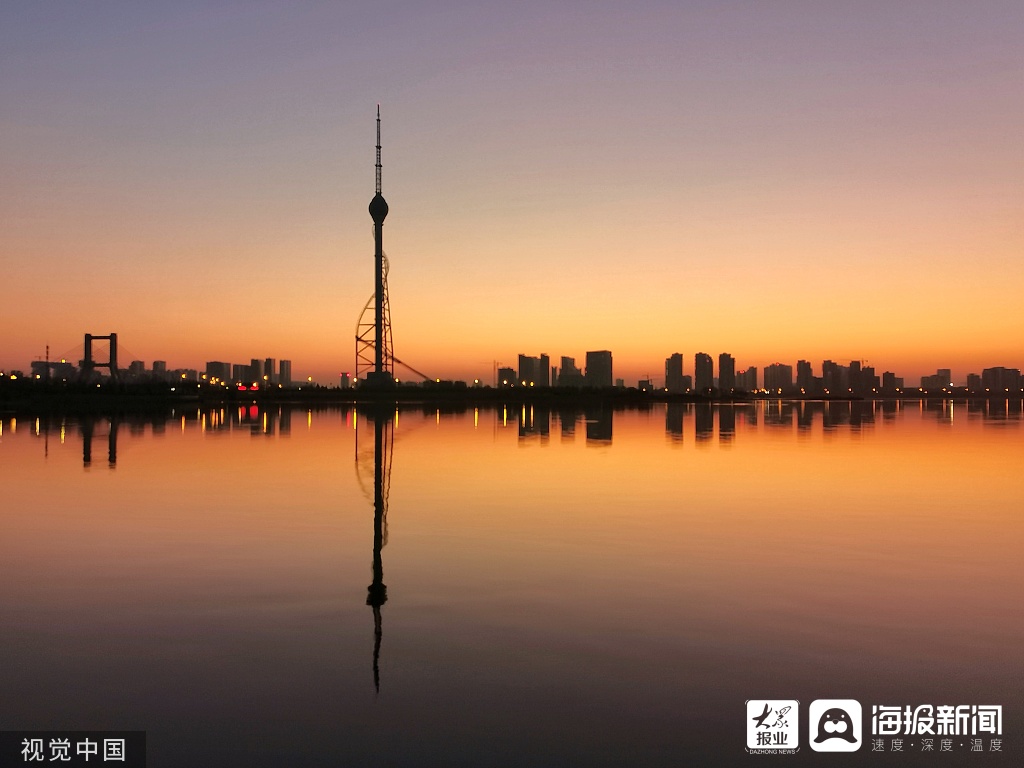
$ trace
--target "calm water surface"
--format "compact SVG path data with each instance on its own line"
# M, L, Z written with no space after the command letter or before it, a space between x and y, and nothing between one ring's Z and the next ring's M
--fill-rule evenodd
M1021 403L837 404L772 402L742 407L662 405L629 411L522 408L441 413L426 408L376 414L339 410L237 408L180 412L169 418L1 418L0 650L4 663L0 718L3 729L146 729L150 766L534 765L748 765L766 760L818 765L1021 765L1024 500ZM853 698L871 704L1002 704L1003 754L871 754L868 748L845 757L810 752L803 724L798 756L745 755L745 699Z

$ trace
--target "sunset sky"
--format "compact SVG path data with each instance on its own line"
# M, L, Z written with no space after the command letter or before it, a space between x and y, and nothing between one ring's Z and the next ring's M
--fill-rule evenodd
M436 377L490 379L493 361L514 364L518 353L584 358L587 349L612 349L616 378L663 377L665 356L680 350L692 374L694 352L732 352L739 367L783 362L860 359L909 379L950 366L956 383L987 365L1024 366L1024 5L1019 1L553 3L7 2L0 11L0 369L24 368L43 353L80 355L83 333L119 333L122 361L164 359L171 368L271 357L292 359L294 374L330 383L353 366L355 321L373 290L373 239L367 205L373 194L376 104L383 117L383 192L391 208L384 230L396 355Z

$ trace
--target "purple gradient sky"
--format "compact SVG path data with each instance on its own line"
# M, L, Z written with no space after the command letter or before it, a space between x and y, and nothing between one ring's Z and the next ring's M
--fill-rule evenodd
M691 373L693 352L733 352L740 367L806 358L859 359L910 377L952 366L955 381L986 365L1024 366L1024 140L1024 4L983 2L566 3L377 3L5 3L0 10L0 368L24 367L49 344L56 355L80 346L83 333L119 333L125 355L182 367L261 357L292 358L295 372L329 382L352 367L354 323L372 288L373 115L379 101L384 119L384 192L392 208L385 229L397 355L438 376L489 378L493 360L514 361L516 353L584 356L585 349L613 349L618 377L661 376L664 357L681 350Z

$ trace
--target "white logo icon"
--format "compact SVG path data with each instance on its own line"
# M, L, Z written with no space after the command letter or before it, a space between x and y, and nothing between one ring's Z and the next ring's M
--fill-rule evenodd
M799 735L799 723L798 716L799 702L795 700L748 700L746 704L747 732L747 748L753 751L768 750L794 750L798 747Z
M863 720L862 707L857 700L826 699L813 701L808 708L808 720L809 724L808 739L812 749L819 752L852 752L859 749L863 740Z

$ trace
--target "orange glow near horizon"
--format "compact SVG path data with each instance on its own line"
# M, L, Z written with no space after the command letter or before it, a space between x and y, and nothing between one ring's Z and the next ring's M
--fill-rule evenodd
M494 360L515 367L518 353L574 357L580 367L588 349L612 349L617 378L664 377L664 358L681 350L689 374L695 351L732 353L741 368L808 359L820 376L821 360L858 360L907 378L908 385L941 367L953 368L955 382L990 366L1020 367L1024 314L1014 288L1024 279L1020 237L989 245L982 268L966 253L983 230L935 231L926 235L947 255L938 259L874 258L865 264L857 255L867 244L834 245L826 234L776 249L737 244L735 251L715 240L680 239L670 229L617 242L607 233L579 232L577 244L533 244L523 267L489 275L473 263L517 263L508 246L466 239L433 254L416 241L417 215L411 210L401 225L384 227L392 252L390 290L396 354L418 368L441 378L492 381ZM0 369L25 369L51 345L51 358L80 355L82 333L119 333L121 361L165 359L170 368L204 368L206 360L246 363L252 358L292 359L295 378L337 384L337 371L353 367L355 318L372 286L372 245L365 241L343 258L323 253L297 274L286 259L256 279L248 270L238 274L230 254L211 252L203 279L182 283L174 277L175 259L144 265L147 287L140 290L140 271L112 275L100 269L75 270L46 281L56 292L75 284L75 293L40 314L32 297L33 274L15 264L2 310L6 338ZM94 265L110 258L108 242L92 252L79 242L48 244L48 250ZM32 245L7 241L14 252L26 254ZM830 253L827 264L816 260L814 253ZM402 220L403 210L393 205L395 223ZM415 378L399 367L399 377Z
M939 368L952 368L956 382L991 365L1024 368L1022 131L1024 112L1019 93L1021 11L1011 6L932 11L898 6L863 11L830 4L804 15L769 8L657 7L629 14L595 9L582 27L568 9L538 4L520 15L489 6L462 20L411 8L369 35L338 8L306 16L275 9L247 19L196 9L139 10L131 34L113 34L126 20L109 8L78 22L29 7L4 18L6 124L0 133L3 294L0 298L0 370L25 370L47 350L77 360L84 333L119 333L124 365L134 359L202 370L207 361L292 360L294 378L333 385L353 365L355 324L373 286L373 243L367 205L373 193L374 104L382 104L383 192L391 208L384 229L396 355L433 377L491 381L493 360L513 364L518 353L583 358L587 350L612 349L617 379L663 378L663 360L674 352L730 352L740 368L780 363L862 360L914 382Z

